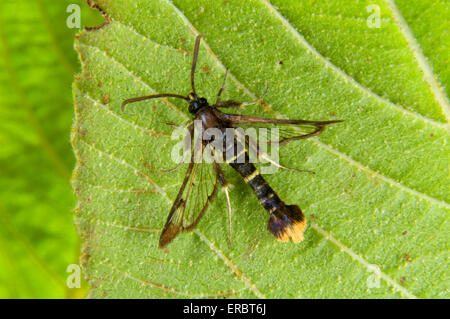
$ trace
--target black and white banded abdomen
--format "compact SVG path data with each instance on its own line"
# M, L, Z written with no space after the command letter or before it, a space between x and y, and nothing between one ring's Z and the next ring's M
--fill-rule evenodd
M249 161L249 157L246 151L242 149L241 153L228 159L224 153L224 157L229 165L235 169L244 179L245 182L250 186L262 205L266 210L270 216L268 223L268 230L280 241L286 242L290 239L294 242L300 242L303 238L303 232L306 226L306 220L300 208L295 205L286 205L280 198L258 171L254 165Z

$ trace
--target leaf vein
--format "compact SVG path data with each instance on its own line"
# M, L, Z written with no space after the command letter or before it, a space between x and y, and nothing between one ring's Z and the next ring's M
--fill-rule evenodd
M99 262L103 265L110 267L112 270L117 272L127 278L137 282L144 286L148 286L154 288L160 289L160 290L178 295L184 296L192 298L211 298L231 295L236 294L246 289L245 288L237 290L225 291L224 292L220 291L216 293L199 294L184 292L173 287L168 286L161 284L137 278L127 272L122 271L110 264L106 264L103 262Z
M116 113L111 111L107 106L94 99L87 94L83 94L81 95L89 100L94 104L98 106L102 109L108 114L132 127L136 130L141 131L155 137L170 137L170 135L158 132L149 128L140 126L133 123L125 119Z
M345 245L336 239L336 238L316 224L312 223L311 226L314 229L340 249L349 255L353 259L357 261L361 264L365 266L368 270L384 280L394 288L402 293L407 297L411 299L417 299L417 297L413 294L403 287L389 276L381 271L379 267L370 263Z
M370 97L372 97L386 105L396 110L409 115L425 121L434 126L444 127L448 127L447 123L442 123L428 118L422 115L408 110L395 104L392 102L383 98L358 82L335 65L319 53L290 23L283 15L272 6L268 0L262 0L267 7L275 16L279 18L281 22L286 28L289 31L298 39L299 43L306 47L310 52L314 54L317 58L327 66L338 74L346 81Z
M85 44L79 43L78 45L88 48L90 48L99 52L114 63L118 65L124 70L137 82L143 85L153 93L158 93L154 89L149 86L142 78L134 74L134 72L132 71L123 64L117 60L113 57L109 55L103 50L96 46ZM167 104L175 111L182 115L184 118L188 119L188 116L166 98L161 98L162 102L163 101Z
M193 232L198 235L201 240L206 243L210 250L222 260L230 269L238 279L240 279L257 297L263 299L267 299L258 289L255 284L251 282L251 280L244 275L222 251L215 246L213 242L209 240L206 236L197 229L196 228Z
M150 184L154 186L157 192L164 196L167 200L170 205L171 201L161 187L158 186L151 178L151 177L146 174L141 170L129 163L122 159L118 158L113 155L103 151L99 149L92 144L91 144L80 138L78 140L84 144L90 149L95 151L102 156L108 157L109 158L117 162L118 163L134 170L136 175L145 178Z
M373 170L348 156L317 140L313 142L325 150L348 162L348 163L362 171L365 171L373 177L379 179L388 184L396 187L403 191L411 194L422 199L424 199L436 205L445 207L446 208L450 208L450 205L444 201L436 199L430 196L413 189L409 187L405 186L398 182Z

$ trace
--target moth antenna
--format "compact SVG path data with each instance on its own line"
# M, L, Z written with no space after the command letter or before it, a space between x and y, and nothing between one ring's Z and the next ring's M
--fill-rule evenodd
M188 101L190 100L186 97L178 94L164 93L162 94L156 94L138 97L133 98L123 101L121 106L121 110L124 111L124 109L127 104L145 100L156 98L171 97L184 99L184 100Z
M195 43L193 60L191 70L191 83L192 91L195 95L196 94L195 85L195 72L197 61L199 50L200 43L201 37L205 36L207 34L199 34L196 38Z

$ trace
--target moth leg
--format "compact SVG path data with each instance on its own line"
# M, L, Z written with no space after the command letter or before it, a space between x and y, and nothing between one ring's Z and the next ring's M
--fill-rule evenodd
M192 124L193 120L189 119L188 121L181 125L178 125L172 122L165 122L165 124L173 128L174 129L178 128L179 127L183 127L181 128L187 127L189 129L190 129L189 126Z
M216 100L216 106L220 101L220 97L223 92L225 89L225 85L228 72L228 69L226 69L226 70L223 81L222 85L218 92Z
M175 123L171 122L166 122L165 124L173 128L174 129L178 127Z
M264 92L260 97L255 100L251 102L239 102L232 100L228 100L221 102L220 103L219 98L214 106L214 107L225 108L238 108L251 105L256 104L262 101L267 93L268 89L268 85L266 82L266 88ZM218 92L221 94L223 90L222 89Z
M228 218L229 244L229 248L232 249L232 241L231 239L232 235L231 230L232 232L231 215L231 206L228 189L229 189L231 185L227 182L221 169L219 165L215 162L214 161L214 165L216 172L218 181L219 181L221 185L223 190L224 190L227 202L228 212Z
M266 88L262 95L258 98L255 100L251 102L246 102L242 103L241 107L242 106L246 106L256 104L262 101L267 93L268 92L268 88L269 88L268 82L266 82Z
M240 108L243 104L242 102L238 102L233 100L225 100L227 101L218 102L212 107L225 108Z
M303 170L295 168L292 168L284 166L270 158L270 156L259 148L258 142L249 136L247 134L245 137L245 141L250 151L256 153L257 157L258 160L263 159L268 162L277 167L280 168L293 171L305 173L315 174L315 172L307 170Z
M183 157L179 163L174 167L169 169L160 169L160 171L165 173L172 172L178 169L183 163L185 158Z

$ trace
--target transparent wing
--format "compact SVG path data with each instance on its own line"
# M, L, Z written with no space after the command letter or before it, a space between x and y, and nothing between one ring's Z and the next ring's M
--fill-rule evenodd
M283 144L293 140L304 139L320 134L327 125L334 123L326 122L300 123L278 123L256 123L240 124L239 127L243 128L245 131L249 129L255 129L259 140L263 139L271 143L278 143Z
M214 199L219 181L213 164L203 162L203 156L205 147L202 143L202 139L196 138L194 140L191 158L184 180L177 196L171 209L159 241L159 247L162 248L169 244L181 231L187 231L193 229L198 223L203 216L210 202ZM200 152L196 154L196 150Z
M321 132L326 126L337 123L342 122L341 120L329 121L318 121L296 120L262 118L240 115L221 113L223 112L216 111L216 115L223 120L228 122L233 126L238 126L245 130L252 129L257 130L258 140L264 138L270 143L285 143L294 140L308 138L320 134Z
M183 225L183 230L190 230L194 228L202 217L208 206L215 196L218 184L216 172L212 163L195 163L188 186L185 192L185 207Z

